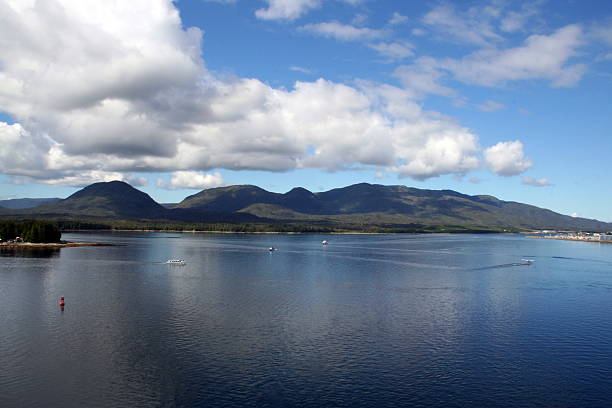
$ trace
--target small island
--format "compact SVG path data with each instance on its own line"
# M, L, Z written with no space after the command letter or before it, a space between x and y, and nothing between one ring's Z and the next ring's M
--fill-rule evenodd
M23 220L21 221L0 221L0 248L56 248L67 247L90 246L111 246L114 244L100 243L80 243L61 241L61 232L58 226L52 223L38 220Z

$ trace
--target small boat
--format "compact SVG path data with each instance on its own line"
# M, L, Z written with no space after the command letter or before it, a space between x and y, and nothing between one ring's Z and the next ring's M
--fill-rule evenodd
M323 246L328 245L328 241L327 240L323 240L322 243Z
M180 259L171 259L166 261L166 264L175 265L184 265L186 264L184 260Z
M272 252L277 251L277 248L273 247L269 247L268 250L270 252Z
M529 265L533 263L535 261L531 259L522 259L522 264L527 265Z

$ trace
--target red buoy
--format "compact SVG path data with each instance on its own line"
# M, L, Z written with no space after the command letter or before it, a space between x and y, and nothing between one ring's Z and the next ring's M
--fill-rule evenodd
M64 307L65 305L65 301L63 296L61 297L60 298L59 305L60 307Z

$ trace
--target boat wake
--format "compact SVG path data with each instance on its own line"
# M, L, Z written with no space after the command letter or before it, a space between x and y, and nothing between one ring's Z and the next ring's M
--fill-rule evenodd
M528 266L532 264L534 260L529 260L525 259L520 262L511 263L488 266L469 269L472 270L486 270L504 268L513 267Z

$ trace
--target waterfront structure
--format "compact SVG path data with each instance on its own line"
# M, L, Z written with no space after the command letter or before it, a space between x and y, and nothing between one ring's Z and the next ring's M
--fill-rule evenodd
M609 232L605 233L598 233L576 232L572 232L570 233L557 233L543 236L544 238L553 239L580 241L599 242L612 243L612 233Z

